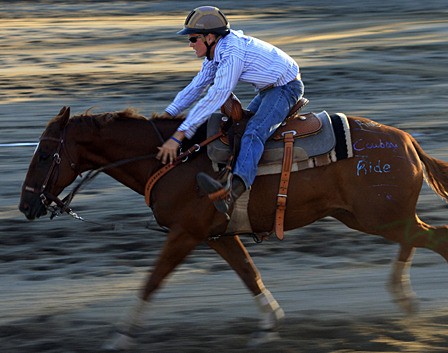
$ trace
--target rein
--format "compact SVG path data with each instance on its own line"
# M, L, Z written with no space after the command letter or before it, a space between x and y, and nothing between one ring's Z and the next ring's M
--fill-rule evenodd
M48 186L54 174L62 161L62 153L65 152L71 168L80 176L83 176L75 169L76 165L70 155L64 144L65 130L64 130L61 138L49 137L41 137L40 141L50 140L51 141L60 142L53 156L53 160L40 189L23 184L23 189L28 192L39 194L42 203L51 214L50 219L63 214L66 213L79 220L86 221L74 212L69 206L75 195L80 191L81 187L94 179L97 175L105 170L117 167L129 163L150 158L154 158L156 155L154 154L139 156L117 161L88 172L81 182L66 196L62 200L58 197L52 194L47 191ZM56 205L51 205L53 203Z
M224 134L221 130L217 133L209 137L203 141L199 144L194 145L184 152L177 156L171 164L167 164L155 172L148 180L145 187L145 201L148 206L151 207L151 194L152 190L155 185L164 175L170 171L175 167L181 163L186 162L192 154L200 151L200 149L224 135Z
M63 214L66 213L70 215L74 218L80 220L85 221L84 219L76 214L72 210L69 206L74 197L81 189L85 185L93 180L97 175L106 170L130 163L146 159L153 158L157 155L155 154L148 155L139 156L117 161L93 170L90 170L86 175L73 189L62 201L57 197L51 195L47 195L48 198L56 204L56 206L46 206L48 210L52 213L50 219Z
M39 194L42 203L51 214L50 219L63 214L67 213L75 219L87 222L73 211L69 206L75 196L86 184L90 182L100 173L106 170L118 167L130 163L151 158L155 158L156 154L143 155L117 161L89 171L78 184L74 187L72 191L62 199L46 191L48 185L61 162L61 155L64 151L69 161L70 166L78 175L83 176L75 169L76 165L64 145L65 129L61 138L49 137L41 137L40 141L49 140L59 142L57 149L53 156L53 160L43 184L39 189L24 185L23 190ZM187 161L191 155L199 151L204 146L221 137L224 133L220 132L199 143L194 145L184 152L181 152L175 159L172 164L165 165L154 173L149 179L146 185L146 191L149 184L149 193L157 181L165 174L176 166ZM162 143L164 140L156 125L151 121L153 127ZM145 198L150 195L145 191ZM92 223L99 224L94 222L89 222Z

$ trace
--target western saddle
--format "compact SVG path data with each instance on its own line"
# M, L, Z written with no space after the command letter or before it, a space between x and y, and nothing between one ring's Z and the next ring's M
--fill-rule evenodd
M272 137L274 139L283 139L284 143L284 149L279 189L277 196L277 201L274 231L281 241L284 237L284 218L286 207L287 195L293 157L293 150L294 138L303 136L317 132L321 127L321 121L312 115L315 119L307 119L302 117L299 113L302 108L310 102L307 98L301 97L295 104L282 124L276 131ZM234 132L235 139L241 138L246 124L242 122L248 119L253 113L243 109L240 100L232 93L231 95L221 108L221 112L230 119L233 123L225 124L224 129L229 129L229 125L234 125L234 128L240 128L238 132ZM229 141L229 134L226 133L222 139L224 143L233 146L233 156L232 161L236 159L238 152L239 141Z

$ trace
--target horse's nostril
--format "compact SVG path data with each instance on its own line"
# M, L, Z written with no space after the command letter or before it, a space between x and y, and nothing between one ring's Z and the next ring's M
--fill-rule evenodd
M25 212L29 210L29 204L27 203L23 203L19 204L19 210L24 213Z

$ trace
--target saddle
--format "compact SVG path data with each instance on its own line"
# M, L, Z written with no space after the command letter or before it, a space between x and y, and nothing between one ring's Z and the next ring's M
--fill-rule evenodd
M271 138L276 141L283 140L284 142L282 169L277 199L277 203L274 230L277 236L281 241L284 237L284 217L286 206L287 194L294 152L294 139L318 133L322 127L322 122L312 113L301 115L299 113L302 108L310 102L307 98L301 97L295 104L289 112L287 117ZM243 110L240 100L232 93L231 95L221 108L221 112L231 120L224 119L221 129L225 131L229 131L232 125L240 131L233 133L226 133L221 137L221 141L225 144L230 146L233 151L233 156L229 161L235 161L239 148L239 142L235 139L240 139L244 131L246 125L253 113ZM229 171L232 168L228 166Z
M317 133L322 127L322 123L315 115L311 113L303 115L299 114L303 107L306 106L309 102L308 98L301 97L290 110L285 120L270 139L277 140L282 140L285 133L289 131L294 131L294 137L297 138ZM224 131L228 130L232 122L239 124L244 120L248 120L254 114L251 112L243 109L240 101L232 92L231 95L221 108L221 112L231 121L225 119L221 127ZM220 138L223 143L227 145L232 145L229 140L230 136L227 132ZM243 123L245 129L245 123Z

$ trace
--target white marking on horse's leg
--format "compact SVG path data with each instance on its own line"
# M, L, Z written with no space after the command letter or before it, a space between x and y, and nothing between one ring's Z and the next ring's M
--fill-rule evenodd
M400 308L404 312L408 314L412 314L418 311L418 301L415 294L412 289L410 279L409 270L411 265L411 261L395 261L393 264L389 282L387 287L394 301Z
M261 314L261 319L260 328L263 330L269 330L274 329L278 326L279 320L284 317L284 312L281 308L276 300L273 296L270 291L264 288L262 292L258 295L254 297Z
M133 328L135 328L140 327L143 319L144 312L147 306L148 302L140 298L137 298L136 302L131 309L128 314L122 322L122 326L124 329L133 330Z
M144 311L147 305L147 302L139 298L138 297L137 301L126 316L118 326L117 332L114 335L104 346L103 344L103 349L111 351L115 351L126 350L130 349L134 343L134 338L136 331L141 325L143 317Z
M127 351L132 348L135 343L134 338L126 334L120 333L121 332L116 332L111 339L102 346L103 351L112 351L110 352L119 351Z
M277 330L280 320L284 318L284 312L276 300L273 296L270 291L264 288L260 294L255 296L254 298L261 315L260 327L260 331L254 335L249 343L249 346L256 346L260 344L276 340L280 338Z

